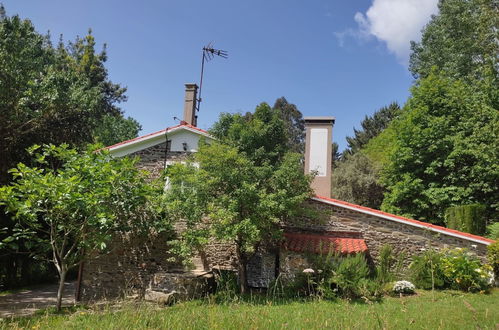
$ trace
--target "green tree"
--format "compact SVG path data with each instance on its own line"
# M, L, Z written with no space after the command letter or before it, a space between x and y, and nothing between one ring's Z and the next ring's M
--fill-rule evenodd
M440 0L438 4L439 14L433 17L423 30L421 42L411 42L412 53L410 59L410 70L415 77L426 77L430 74L433 67L450 77L461 79L470 79L474 80L478 77L490 76L497 80L499 44L497 40L498 36L498 6L497 1L485 0Z
M334 142L332 144L332 167L335 168L337 167L341 160L341 154L339 151L339 147L338 143Z
M455 205L478 203L486 205L489 212L497 214L499 195L497 183L499 179L499 140L497 134L499 130L499 112L490 105L490 100L480 87L471 86L459 80L456 81L434 72L427 77L418 81L417 85L413 87L411 96L404 108L404 115L394 125L395 129L389 162L384 170L383 180L388 190L382 205L383 210L436 223L443 223L443 216L446 208Z
M301 113L295 104L292 104L287 101L285 97L279 97L275 102L273 108L276 112L277 111L280 117L283 121L288 135L288 143L287 143L289 150L299 153L304 153L305 137L305 122Z
M334 170L332 177L332 197L368 207L379 209L383 200L384 187L379 182L380 178L379 169L362 153L356 153L341 161Z
M167 173L170 181L165 203L172 218L186 222L187 229L181 233L180 240L183 252L204 246L211 238L235 244L238 267L238 273L241 292L245 293L247 289L246 267L253 254L258 251L262 243L277 243L282 235L282 223L303 211L303 202L312 195L310 187L311 176L304 175L300 154L289 152L289 146L284 123L279 114L264 103L258 106L253 114L243 116L239 114L222 114L219 120L210 131L220 140L209 145L201 145L193 160L200 167L178 164L168 168Z
M354 137L347 136L346 138L348 145L348 149L343 153L348 154L354 154L367 145L370 140L377 136L388 127L389 123L398 116L399 116L401 111L399 106L395 101L389 105L381 108L375 112L372 116L366 116L361 122L361 129L358 130L354 128Z
M75 42L65 46L61 39L57 47L52 46L49 35L44 36L36 32L32 23L28 20L23 20L16 16L10 17L3 15L0 20L0 119L2 126L0 133L0 184L5 184L10 180L6 171L20 161L26 160L27 155L23 150L34 144L52 143L56 144L67 143L80 148L93 141L96 130L102 131L102 119L106 116L113 116L118 119L113 122L126 121L116 104L126 100L125 89L109 80L104 64L107 59L105 48L100 54L96 54L94 37L90 33L83 39L78 38ZM121 128L129 128L122 134L125 139L136 133L139 127L135 121L130 121Z
M193 166L178 164L169 168L167 173L170 181L166 199L166 203L170 216L175 219L185 221L188 228L181 233L181 241L188 251L195 248L200 248L211 239L235 244L241 293L247 292L247 265L250 259L258 250L263 242L267 244L278 242L282 235L281 224L286 220L301 212L303 202L311 196L310 177L304 175L299 154L287 153L278 166L258 165L243 153L234 147L218 143L213 144L201 146L195 156L195 162L199 164L199 169Z
M280 114L265 103L261 103L256 108L254 113L245 114L247 115L222 113L218 122L214 124L210 131L213 136L226 143L236 147L258 165L266 163L271 164L279 164L283 157L290 149L286 127L284 121L280 118Z
M0 188L0 202L13 217L15 224L11 235L1 241L2 245L13 244L22 239L35 259L47 259L54 264L59 275L59 287L57 295L57 309L60 310L65 278L69 270L94 254L95 250L103 250L114 235L144 230L159 223L155 219L156 209L153 205L162 189L149 181L144 173L137 169L135 160L127 158L111 158L106 151L98 152L88 151L82 155L65 145L58 146L47 145L41 149L37 146L29 149L32 161L38 165L34 168L21 163L10 171L14 177L14 183Z
M95 142L108 146L130 139L137 137L139 132L141 129L141 125L134 119L130 117L126 118L121 116L105 115L100 122L96 127L93 134Z
M84 150L85 145L95 140L105 142L112 133L117 141L133 137L139 129L138 123L124 118L117 104L126 100L125 89L109 81L105 64L107 57L105 50L98 54L95 50L95 42L91 34L66 46L61 40L55 48L51 43L49 35L42 35L37 32L31 21L22 19L18 16L8 17L1 6L0 14L0 186L8 183L12 179L7 171L19 162L28 162L30 158L25 151L30 145L51 143L56 144L66 143ZM20 241L18 251L2 250L0 254L0 281L5 285L28 284L19 282L19 273L23 282L27 277L27 270L35 263L14 252L24 252L24 245ZM7 216L2 214L0 218L0 228L8 227L11 231L11 222ZM102 127L110 121L111 127ZM0 232L0 241L4 235Z
M263 148L261 151L274 153L279 157L286 151L291 151L299 153L303 153L304 149L304 142L305 134L304 121L301 113L295 105L290 103L283 97L276 100L273 109L266 103L262 103L258 105L254 113L248 112L243 115L238 113L234 114L224 113L221 114L218 121L211 128L210 133L217 138L239 146L243 151L248 150L259 153L253 146L257 145ZM251 131L245 127L248 125L251 127ZM267 139L266 143L262 142Z

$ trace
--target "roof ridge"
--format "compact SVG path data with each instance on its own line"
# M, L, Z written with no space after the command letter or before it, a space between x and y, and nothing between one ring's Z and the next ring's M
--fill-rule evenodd
M209 132L207 131L192 125L188 124L181 123L181 124L176 125L154 132L150 133L131 139L120 142L103 148L101 149L105 149L110 150L120 146L128 144L133 142L142 140L147 138L151 136L153 136L173 130L181 127L185 127L194 130L196 130L202 133L209 135Z

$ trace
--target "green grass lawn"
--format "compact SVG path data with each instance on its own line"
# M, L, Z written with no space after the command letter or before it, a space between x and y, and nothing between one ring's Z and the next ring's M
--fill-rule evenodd
M255 298L252 302L245 302L225 304L218 304L205 300L192 301L162 308L155 305L141 304L125 304L118 308L111 306L99 309L95 308L81 308L71 309L60 315L45 312L31 317L0 321L0 328L59 329L148 329L152 328L179 329L274 329L286 328L295 329L301 328L374 329L499 329L499 289L495 289L491 294L469 294L453 291L435 292L419 291L418 295L400 298L386 297L382 302L369 304L358 302L349 302L342 300L332 301L289 301L273 302Z

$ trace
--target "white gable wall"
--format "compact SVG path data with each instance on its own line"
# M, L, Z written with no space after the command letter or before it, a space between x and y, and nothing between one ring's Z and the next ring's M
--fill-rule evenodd
M122 157L138 151L146 149L162 143L165 143L167 139L171 142L170 151L175 152L194 152L198 151L199 139L204 136L208 141L212 140L207 134L180 127L166 133L162 132L155 133L145 138L131 141L120 145L112 146L109 149L112 155L118 157Z
M200 135L187 130L180 130L182 131L177 131L168 135L168 140L171 140L171 146L170 151L176 152L178 151L182 152L185 151L192 152L196 152L198 149L199 140L201 136ZM186 143L187 150L184 150L183 144Z

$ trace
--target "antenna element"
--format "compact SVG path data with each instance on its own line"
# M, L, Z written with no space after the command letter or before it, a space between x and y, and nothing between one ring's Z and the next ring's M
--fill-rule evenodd
M228 55L227 51L215 49L213 47L213 42L210 42L209 44L204 47L203 46L202 60L201 73L199 91L197 102L197 110L199 113L200 105L200 104L202 100L201 96L203 80L204 70L204 66L205 62L209 61L215 57L216 56L223 57L221 58L227 59Z

